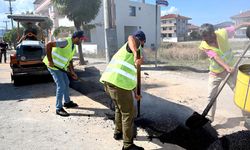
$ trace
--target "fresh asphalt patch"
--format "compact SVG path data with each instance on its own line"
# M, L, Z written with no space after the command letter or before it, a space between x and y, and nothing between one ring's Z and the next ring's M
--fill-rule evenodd
M192 130L185 126L185 121L194 111L190 108L186 106L174 103L156 96L143 92L143 99L141 103L141 117L135 119L135 127L139 127L144 129L148 134L148 138L150 142L154 138L159 139L162 143L166 143L175 144L186 149L191 150L216 149L238 149L249 150L250 133L249 131L245 131L239 132L224 136L219 138L216 130L208 123L204 126L200 128ZM78 70L77 75L83 80L79 81L75 81L71 80L70 87L100 103L111 109L112 109L112 101L105 93L102 85L99 81L100 77L100 71L94 67L90 67L85 69L85 71ZM106 119L110 119L114 120L114 114L106 114ZM242 139L238 142L237 139Z

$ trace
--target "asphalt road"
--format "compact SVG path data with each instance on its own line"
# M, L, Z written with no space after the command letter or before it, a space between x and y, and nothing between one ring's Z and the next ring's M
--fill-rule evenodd
M71 99L78 103L79 107L75 109L67 109L71 116L66 118L55 115L55 86L53 82L45 80L41 77L37 78L39 82L28 82L32 80L25 80L25 84L16 87L11 83L10 76L11 71L8 64L0 64L0 113L0 150L11 150L22 149L29 150L33 149L42 150L54 150L58 149L67 150L77 150L81 149L88 150L108 150L112 149L117 150L121 149L122 145L122 141L115 141L113 138L114 127L113 120L106 116L113 116L113 112L103 103L109 101L109 99L104 100L106 96L101 90L90 90L83 95L83 94L71 89L70 90ZM135 140L135 144L142 146L146 149L174 149L179 150L184 149L179 146L169 143L163 143L156 139L149 140L147 132L141 128L137 128L137 137ZM29 77L30 79L34 77Z
M16 87L10 82L10 69L8 64L0 64L0 121L0 149L77 149L96 150L121 149L122 141L116 141L112 138L114 125L113 122L113 111L110 110L112 103L102 89L102 85L98 82L101 72L105 69L106 63L100 59L89 59L89 64L85 66L76 66L77 72L83 81L71 82L72 89L70 90L71 98L79 104L79 108L67 110L72 116L65 118L55 115L55 87L54 83L46 79L34 77L40 82L32 82ZM206 104L205 98L206 92L206 73L195 73L183 70L171 71L162 69L157 71L151 67L143 66L142 79L143 98L141 104L141 117L136 119L135 122L137 129L137 136L135 143L147 149L168 149L172 150L187 149L206 149L215 142L225 135L238 132L242 130L246 131L240 110L234 105L232 100L233 94L227 87L221 95L216 116L215 122L197 130L190 130L185 125L186 119L195 111L201 112ZM217 142L217 146L222 144ZM29 77L27 81L31 81Z

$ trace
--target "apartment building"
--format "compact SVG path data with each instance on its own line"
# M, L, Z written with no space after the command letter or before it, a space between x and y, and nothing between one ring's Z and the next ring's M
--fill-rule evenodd
M188 20L192 19L191 18L179 15L180 14L167 14L169 15L162 16L161 19L161 36L163 41L176 42L180 41L184 41L186 38L188 34Z
M143 30L145 33L147 38L147 42L145 43L145 47L149 47L153 44L160 44L160 25L159 27L160 21L160 7L158 7L157 17L158 23L157 21L158 27L156 27L156 9L155 5L149 4L142 0L110 0L112 9L112 23L113 27L116 31L114 36L117 36L117 47L121 46L127 41L127 37L131 34L137 30ZM61 26L73 26L73 22L68 20L65 16L60 16L50 0L34 0L35 14L47 15L53 20L54 24L54 28ZM97 49L102 51L105 49L104 22L104 7L102 2L99 12L97 16L94 20L89 23L96 26L90 30L90 44L93 44L97 46ZM113 41L116 42L116 40Z
M247 11L243 12L241 12L241 13L231 17L232 20L234 21L235 25L241 24L243 22L250 22L250 10ZM242 29L237 30L235 34L235 37L238 38L246 38L246 28L242 28Z

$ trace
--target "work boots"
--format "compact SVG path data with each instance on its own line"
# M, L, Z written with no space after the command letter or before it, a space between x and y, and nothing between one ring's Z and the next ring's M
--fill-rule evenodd
M125 149L123 146L122 150L144 150L144 148L142 147L137 146L134 144L132 144L132 145Z
M121 133L115 133L113 137L115 140L122 140L123 138L123 134Z
M66 117L70 115L62 108L58 110L56 110L56 114L61 116Z
M64 103L64 107L69 108L74 108L78 106L77 104L72 101L71 101L67 103Z

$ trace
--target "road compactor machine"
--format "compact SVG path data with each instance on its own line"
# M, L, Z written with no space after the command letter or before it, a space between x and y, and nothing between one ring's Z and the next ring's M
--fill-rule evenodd
M29 15L9 15L8 18L10 18L17 22L17 34L18 38L17 38L15 50L11 53L10 58L10 66L12 70L11 75L11 79L14 84L14 85L18 85L24 76L37 75L49 74L47 68L43 62L42 61L45 55L46 55L45 48L45 41L44 34L42 29L39 25L43 22L44 22L49 18L45 16ZM22 34L21 33L20 28L20 24L23 26L24 30Z

